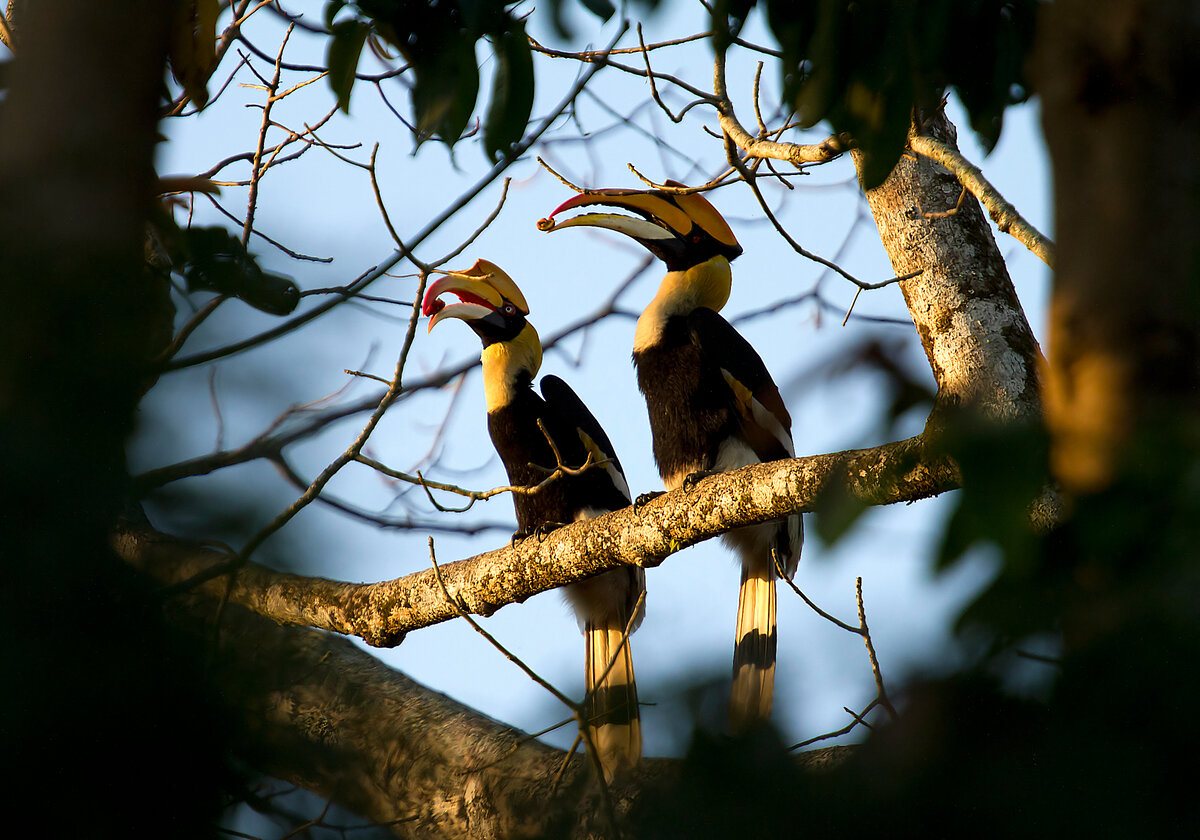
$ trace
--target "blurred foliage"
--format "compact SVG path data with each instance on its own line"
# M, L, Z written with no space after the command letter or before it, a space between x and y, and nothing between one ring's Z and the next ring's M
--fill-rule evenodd
M434 135L452 147L466 132L477 103L481 81L475 51L478 40L488 39L495 61L491 105L483 124L484 149L490 160L498 160L523 136L532 108L534 90L533 61L523 22L507 8L515 4L501 0L366 0L331 0L326 7L325 19L331 33L328 58L330 82L341 107L348 112L350 97L362 48L369 41L382 51L384 44L396 48L412 70L411 97L418 145ZM353 11L355 16L338 18L344 8Z
M926 414L934 401L935 394L928 374L922 379L909 371L902 362L911 339L884 339L873 336L839 356L837 361L825 367L823 374L829 381L844 380L848 375L864 373L872 378L871 390L882 395L883 401L877 427L872 429L863 445L868 446L883 440L893 440L899 438L899 424L902 418L916 410ZM813 515L810 519L815 534L827 545L832 545L850 532L859 519L871 506L864 500L850 493L847 487L839 481L830 481L821 489ZM896 474L902 474L915 464L897 463L894 467ZM888 476L880 476L881 487L889 483Z
M938 571L949 569L980 544L997 548L1003 561L998 575L968 607L958 623L960 631L980 630L998 646L1041 632L1058 630L1056 616L1062 594L1060 586L1045 577L1053 559L1046 553L1044 537L1036 532L1030 517L1033 504L1049 485L1048 440L1043 426L1030 424L999 424L968 409L951 409L943 413L939 444L960 466L963 489L955 496L953 511L945 529L935 561Z
M168 58L173 76L197 107L202 108L208 103L207 82L216 65L216 27L220 9L219 0L177 0L168 47Z
M784 101L793 107L803 128L827 120L835 132L849 132L865 156L862 177L864 188L873 188L886 178L905 148L914 108L935 109L949 88L956 89L982 145L989 151L999 139L1005 107L1025 101L1032 91L1024 66L1032 48L1038 0L764 0L766 20L782 51L781 74ZM744 21L757 0L721 0L712 7L718 49Z
M487 40L495 67L487 111L481 121L483 148L490 161L499 161L524 135L532 110L535 86L533 55L526 33L524 16L514 13L512 0L327 0L324 19L331 35L328 50L329 81L341 108L347 112L363 47L368 44L378 55L387 55L389 46L397 50L413 72L410 90L417 145L434 136L451 147L466 134L479 99L480 77L476 51L479 40ZM553 0L549 4L553 25L560 36L569 37L564 0ZM583 7L604 22L616 11L610 0L578 0ZM655 0L641 4L650 8L658 4Z
M168 212L157 213L148 232L146 249L148 265L162 274L177 273L186 280L188 292L202 290L237 297L256 309L277 316L287 315L295 309L301 297L296 284L288 278L263 271L238 238L224 228L217 226L200 226L178 227Z
M1195 433L1177 417L1135 443L1131 454L1137 466L1106 491L1076 500L1070 516L1054 532L1040 536L1019 523L1024 505L1041 490L1045 448L1038 435L970 423L952 435L951 449L963 460L964 488L947 537L947 559L966 545L987 541L998 547L1003 562L998 578L965 613L964 627L1017 643L1034 628L1051 626L1063 641L1061 658L1043 662L1001 655L1001 644L986 645L963 667L942 678L911 679L893 695L902 713L896 722L873 718L871 735L857 747L829 755L827 765L804 767L803 756L792 756L769 728L738 740L718 734L720 722L697 713L692 743L676 772L662 778L633 816L633 836L664 838L782 837L800 833L839 837L1196 836L1200 828L1186 772L1200 735L1193 702L1200 684L1193 666L1200 648L1200 450ZM1013 692L1004 670L1016 665L1044 671L1046 690L1035 697Z

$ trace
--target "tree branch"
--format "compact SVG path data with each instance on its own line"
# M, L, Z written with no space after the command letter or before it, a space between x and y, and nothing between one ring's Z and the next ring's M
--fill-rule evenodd
M222 612L220 640L212 651L209 672L214 696L222 698L236 747L262 771L299 784L321 797L330 798L401 836L415 838L608 837L598 786L591 784L586 755L569 756L417 683L345 640L319 631L283 626L233 605ZM627 780L610 790L618 818L627 816L643 792L674 775L679 761L645 757ZM172 616L200 638L208 639L214 602L198 595L175 603ZM834 765L850 748L834 747L796 755L802 767L818 772Z
M897 277L923 269L923 273L899 283L939 388L938 405L970 405L995 420L1041 419L1038 371L1042 358L995 241L977 202L967 199L954 215L941 218L926 217L920 210L956 206L962 187L952 174L923 158L903 155L885 182L865 194ZM921 120L921 131L949 146L955 142L955 129L941 110Z
M1054 268L1054 243L1046 238L1023 218L984 177L980 169L970 162L960 153L946 144L927 136L914 134L910 139L910 147L918 153L934 160L955 174L961 184L982 203L1001 232L1008 233L1024 245L1050 267Z
M725 134L750 157L783 160L799 168L805 164L824 163L832 160L851 148L849 135L835 135L817 144L806 144L784 143L750 135L737 119L727 87L725 69L725 53L718 52L714 61L714 90L720 125Z
M867 506L927 498L958 486L957 468L948 459L933 452L924 435L883 446L761 464L709 477L690 490L675 490L636 510L631 507L559 529L543 540L531 539L440 567L446 586L468 612L486 617L507 604L522 602L535 594L631 563L647 567L657 566L670 554L738 527L813 510L824 488L839 486ZM244 564L228 593L231 600L282 623L302 624L360 637L374 646L397 646L407 632L456 617L432 569L388 582L354 584L280 573L253 563ZM200 577L205 590L222 596L228 587L217 575L230 556L130 525L115 534L116 549L126 561L170 585Z

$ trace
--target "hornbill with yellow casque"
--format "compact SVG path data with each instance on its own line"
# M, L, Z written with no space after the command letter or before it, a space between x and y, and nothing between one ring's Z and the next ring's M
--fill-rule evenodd
M633 353L639 387L646 399L657 466L668 490L691 484L709 474L794 456L790 416L769 373L753 347L719 314L731 291L731 261L743 252L731 229L715 208L701 194L646 190L605 189L589 191L565 202L537 226L546 232L579 225L606 228L628 235L665 263L667 270L656 295L637 321ZM776 653L776 558L790 580L797 566L803 537L801 516L795 515L779 521L730 531L722 538L740 555L742 570L736 631L730 716L733 730L740 731L771 714ZM613 207L631 214L592 211L556 222L555 216L568 210Z
M526 318L529 308L514 280L493 263L480 259L467 271L447 274L429 286L423 302L423 312L430 317L429 328L452 317L466 322L483 342L482 367L490 437L514 486L537 487L560 465L575 471L592 459L587 470L564 472L534 492L513 494L520 538L630 505L629 488L609 438L585 405L564 381L549 374L540 380L541 397L531 387L543 359L538 335ZM607 780L639 761L642 743L636 685L626 626L638 627L644 613L644 606L633 616L644 588L644 569L630 565L563 588L584 630L586 645L585 678L587 693L584 709L597 757ZM439 296L450 292L461 302L447 305Z

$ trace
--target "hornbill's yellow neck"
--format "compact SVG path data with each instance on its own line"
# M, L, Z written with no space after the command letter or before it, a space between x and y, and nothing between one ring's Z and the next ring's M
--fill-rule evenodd
M527 388L540 368L542 357L542 349L538 335L532 324L526 323L521 331L511 339L485 344L481 355L487 411L491 412L510 404L520 389Z
M655 296L639 318L634 341L634 351L651 346L657 342L668 319L677 315L685 315L702 306L719 312L728 300L731 289L731 269L728 259L718 254L699 264L683 270L669 271L662 280Z

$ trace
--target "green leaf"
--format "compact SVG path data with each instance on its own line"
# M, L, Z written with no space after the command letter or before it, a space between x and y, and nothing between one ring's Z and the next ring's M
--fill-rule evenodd
M990 150L1000 136L1004 108L1028 97L1030 86L1023 72L1032 48L1039 0L807 0L765 0L767 21L780 46L783 100L796 110L799 124L807 128L827 121L835 132L849 132L863 155L862 184L868 189L883 182L904 150L913 108L936 109L947 87L956 87L980 141ZM721 0L713 9L744 7L747 0Z
M362 49L370 30L368 25L358 20L345 20L333 25L328 51L329 83L337 98L338 106L343 112L348 113L351 93L355 81L357 68Z
M493 45L496 61L496 67L490 104L483 126L484 153L493 161L499 160L524 134L532 108L534 95L534 72L532 55L523 25L517 21L511 29L495 39Z
M465 38L447 42L445 49L423 57L419 63L414 62L415 78L412 94L412 103L418 130L418 144L435 135L452 146L462 135L470 121L478 96L479 75L475 60L474 42Z

